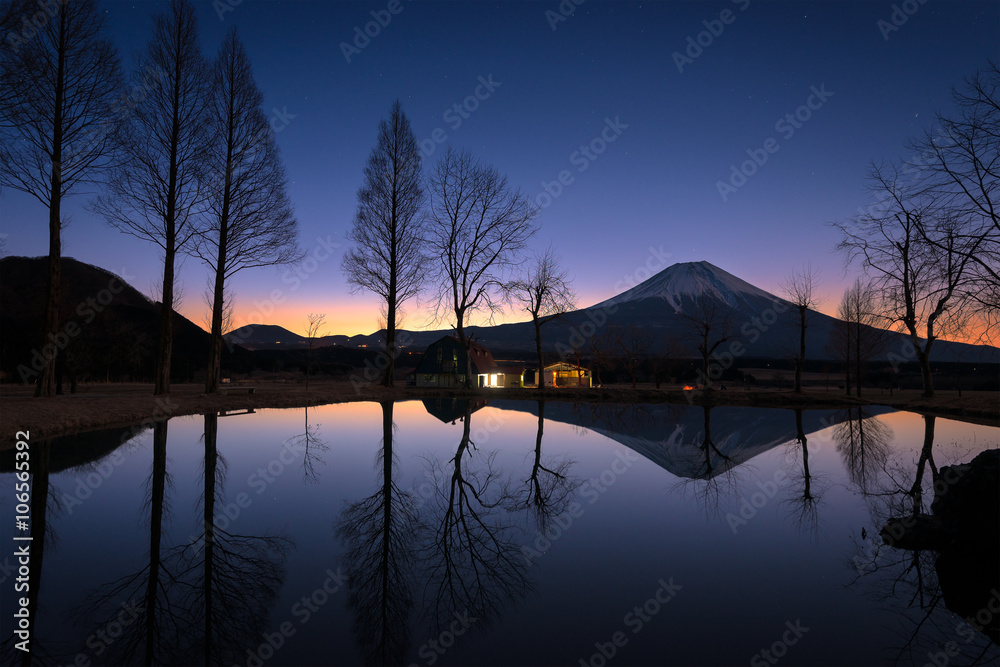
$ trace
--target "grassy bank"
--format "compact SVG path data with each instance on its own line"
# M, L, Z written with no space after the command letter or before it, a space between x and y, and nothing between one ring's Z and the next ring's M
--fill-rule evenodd
M301 384L275 383L255 383L255 394L204 395L202 385L185 384L173 385L170 397L153 397L150 384L104 384L82 385L77 392L48 399L34 399L30 387L8 386L0 388L0 410L3 426L0 442L9 446L17 430L30 430L32 440L97 428L131 424L146 420L214 411L269 408L290 408L355 401L408 400L447 396L536 400L540 393L535 389L446 390L400 387L390 390L374 385L357 388L346 382L314 382L309 391ZM658 389L651 386L616 386L588 389L551 389L544 392L546 398L552 400L617 403L666 403L726 406L819 409L854 407L865 404L883 404L906 410L1000 427L1000 395L994 392L945 392L931 400L920 398L919 392L896 392L892 398L876 389L860 399L831 392L817 391L797 395L789 391L757 390L686 392L675 386Z

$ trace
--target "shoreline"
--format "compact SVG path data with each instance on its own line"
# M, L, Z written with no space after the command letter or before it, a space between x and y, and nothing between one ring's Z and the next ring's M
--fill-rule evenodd
M686 392L679 388L612 386L588 389L547 389L543 391L521 388L495 389L434 389L399 386L390 390L374 384L358 388L347 382L318 382L307 391L302 384L254 383L255 394L205 395L200 384L174 384L170 396L153 397L151 384L81 384L76 394L65 394L49 399L34 399L30 387L14 386L0 387L0 411L3 415L4 428L0 437L0 449L10 446L17 431L30 430L32 440L41 440L103 428L125 426L151 420L225 410L301 408L335 403L416 400L431 398L493 398L509 400L545 400L571 402L624 404L657 403L719 407L764 407L780 409L832 409L874 405L885 405L903 410L1000 428L1000 396L994 392L966 392L963 398L952 392L929 399L920 398L919 391L898 392L890 398L876 389L863 398L810 390L798 396L789 390L718 390Z

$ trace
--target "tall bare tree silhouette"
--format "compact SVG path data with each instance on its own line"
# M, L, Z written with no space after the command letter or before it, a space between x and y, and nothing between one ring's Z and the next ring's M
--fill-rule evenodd
M344 562L349 581L348 604L353 614L353 631L367 665L391 665L404 664L410 641L410 623L414 602L413 592L419 519L411 493L401 490L394 477L396 457L393 448L393 402L381 402L383 431L382 444L376 457L381 475L378 489L371 496L346 507L337 525L337 533L345 545Z

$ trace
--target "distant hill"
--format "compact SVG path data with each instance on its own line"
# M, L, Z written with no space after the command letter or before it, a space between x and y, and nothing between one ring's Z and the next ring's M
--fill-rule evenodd
M309 346L308 338L277 325L259 324L250 324L238 329L224 334L224 339L249 350L307 350ZM345 347L364 347L371 341L369 336L326 335L315 338L313 342L313 349L336 346ZM351 344L356 339L358 344Z
M738 335L735 339L745 348L744 358L791 360L798 341L798 314L792 304L709 263L703 261L674 264L636 286L598 304L568 313L543 326L543 343L548 352L563 353L576 342L588 347L591 340L615 330L619 333L638 331L651 336L650 354L662 353L672 341L681 346L681 356L695 357L690 321L682 314L697 312L700 303L714 303L718 310L728 309ZM532 351L534 347L534 331L530 321L487 327L467 327L470 334L495 353ZM937 340L932 350L932 359L936 362L1000 363L1000 348ZM807 360L824 360L833 358L828 343L838 319L810 309L807 315ZM279 343L266 343L267 336L278 342L297 335L277 327L250 325L255 349L276 348ZM384 331L365 336L327 336L324 344L376 348L384 344ZM410 347L421 350L451 330L405 331ZM880 361L909 348L908 336L887 331L887 344Z
M158 344L160 303L150 300L120 277L104 269L64 256L62 263L61 331L68 331L66 325L72 323L77 335L64 335L65 350L58 360L58 367L75 374L78 380L115 380L144 381L152 378ZM6 257L0 260L0 369L8 381L19 381L31 364L44 332L44 313L47 279L47 257ZM175 381L187 380L205 367L209 336L206 331L174 311L174 330L172 376ZM247 351L237 348L232 354L245 355Z

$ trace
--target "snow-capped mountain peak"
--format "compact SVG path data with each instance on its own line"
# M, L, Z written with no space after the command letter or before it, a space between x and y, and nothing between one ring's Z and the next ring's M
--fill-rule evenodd
M600 308L652 298L662 299L672 306L676 313L682 311L682 298L696 299L706 296L714 297L733 307L737 307L751 296L754 300L762 298L772 302L781 300L772 294L758 288L706 261L674 264L632 288L592 307Z

